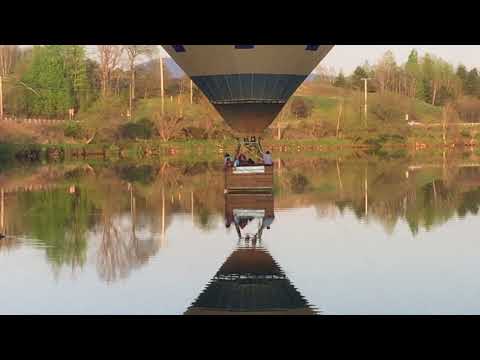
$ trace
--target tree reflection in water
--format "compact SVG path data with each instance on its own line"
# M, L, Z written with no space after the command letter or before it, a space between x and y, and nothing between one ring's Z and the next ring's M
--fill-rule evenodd
M3 226L11 236L0 243L0 251L13 248L19 237L28 237L38 247L44 250L48 260L56 270L66 266L73 270L82 268L87 260L87 248L94 249L93 255L100 277L109 283L128 276L132 270L146 264L163 246L167 246L168 230L174 217L178 215L187 215L192 221L192 226L203 231L211 231L221 225L220 219L224 217L223 170L221 163L215 161L195 163L169 160L138 165L101 163L89 165L60 164L1 174L0 187L4 189ZM392 233L399 221L405 221L414 235L422 229L427 231L448 221L452 218L478 214L480 203L480 169L478 155L470 152L467 156L447 152L436 157L407 156L384 159L370 156L345 155L328 158L288 158L276 161L277 169L274 181L275 207L283 209L314 207L319 217L335 217L350 213L360 219L381 223L387 233ZM17 187L31 190L18 192Z

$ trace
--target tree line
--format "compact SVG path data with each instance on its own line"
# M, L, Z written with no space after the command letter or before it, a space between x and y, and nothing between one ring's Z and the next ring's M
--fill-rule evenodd
M65 117L72 108L76 113L86 111L94 106L96 102L106 98L120 98L131 107L138 98L158 97L160 93L160 63L157 46L147 45L97 45L93 55L88 56L86 47L79 45L54 45L34 46L30 48L22 48L16 45L2 45L0 49L0 75L3 79L4 87L4 103L5 113L20 116ZM164 67L165 96L175 96L186 88L187 78L174 79L166 67Z
M458 100L465 96L476 100L480 99L480 77L477 68L467 69L462 63L456 67L441 58L428 53L421 57L414 48L410 53L407 61L403 64L397 63L392 52L388 51L372 66L366 62L362 65L356 67L353 73L349 76L345 76L342 71L333 79L333 84L338 87L347 87L355 89L363 89L363 78L368 78L368 91L385 92L390 92L417 99L436 106L442 106L449 102Z

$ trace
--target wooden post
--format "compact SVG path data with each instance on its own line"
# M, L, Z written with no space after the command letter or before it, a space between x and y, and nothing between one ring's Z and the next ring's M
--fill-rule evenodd
M190 80L190 103L192 106L193 102L193 82L194 81Z
M161 242L161 246L162 248L165 244L165 196L164 187L162 184L162 227Z
M341 195L343 198L343 183L342 183L340 170L338 158L337 157L336 162L337 174L339 185Z
M135 236L135 199L133 195L133 187L131 183L128 184L128 185L130 192L130 208L131 212L132 230L132 235Z
M130 82L129 89L129 119L133 118L132 117L132 100L133 96L132 87L132 82Z
M366 78L361 79L364 81L364 116L365 126L367 126L367 81L368 79Z
M161 109L162 117L164 114L164 86L163 67L163 59L164 58L160 57L160 77L161 95Z
M3 79L1 75L0 76L0 120L3 120L3 87Z
M447 177L446 164L446 151L444 147L442 155L442 173L443 181L446 181Z
M365 216L368 216L368 185L367 172L367 168L365 168Z
M191 192L191 213L192 225L194 222L194 204L193 189Z
M444 105L443 112L443 120L442 124L443 134L443 138L444 146L448 145L447 144L446 139L446 127L447 111Z
M339 135L340 120L342 115L343 107L343 99L339 106L339 112L337 120L336 134L337 140Z
M4 232L4 188L2 187L0 191L1 195L0 193L1 200L0 198L0 234L3 234Z

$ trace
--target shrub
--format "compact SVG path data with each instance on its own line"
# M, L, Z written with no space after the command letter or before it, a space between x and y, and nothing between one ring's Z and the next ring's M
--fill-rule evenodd
M131 182L136 182L144 184L149 184L153 182L155 178L155 175L153 167L148 165L143 165L141 166L125 166L117 168L117 172L120 178L126 181Z
M124 123L126 117L127 103L125 100L119 97L110 96L106 98L101 98L94 103L88 110L78 115L78 119L82 120L87 128L96 133L95 142L110 142L118 138L121 124Z
M149 119L144 118L136 122L129 122L120 126L120 134L122 138L133 139L139 138L144 139L149 139L152 137L154 130L154 124Z
M296 174L292 176L291 181L291 188L294 193L304 193L307 188L309 184L309 181L304 175L300 174Z
M470 137L470 134L468 130L462 130L461 133L462 136L465 137Z
M291 113L298 117L302 118L306 118L311 115L313 106L312 101L306 98L296 97L292 100L290 107L290 109Z
M207 134L205 130L201 128L192 126L190 126L182 129L182 133L183 132L186 139L205 139L207 138Z
M374 114L381 120L384 121L389 121L398 120L402 118L403 113L397 108L391 104L380 103L376 103L373 107L371 111Z
M77 122L70 122L65 126L64 130L64 134L65 136L77 139L84 137L85 133L85 132L82 126Z

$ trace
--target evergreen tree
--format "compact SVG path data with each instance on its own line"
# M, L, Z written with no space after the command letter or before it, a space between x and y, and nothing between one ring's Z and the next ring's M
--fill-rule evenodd
M405 63L405 68L406 72L416 78L418 78L420 74L420 68L418 58L418 52L414 49L412 49L410 53L406 65Z
M416 92L415 97L420 100L423 101L427 101L428 97L428 84L426 89L424 80L422 79L421 79L417 82L416 87Z
M346 80L344 75L342 71L340 71L339 75L335 78L334 85L334 86L339 87L346 87Z
M351 79L353 87L358 89L362 89L364 85L362 79L368 77L368 75L364 68L358 65L352 75Z
M472 69L468 73L465 85L465 92L467 95L476 96L480 96L480 81L478 73L476 68Z
M462 86L462 90L465 94L466 90L466 85L468 73L466 68L464 65L460 64L457 68L456 74L459 79L460 79Z
M412 49L410 53L406 64L405 65L405 71L408 77L409 83L409 94L423 100L425 96L420 65L419 63L418 54L417 50Z
M422 74L423 90L424 94L423 95L423 101L431 103L432 99L432 84L435 74L435 63L434 59L431 55L427 53L423 58L421 70Z

